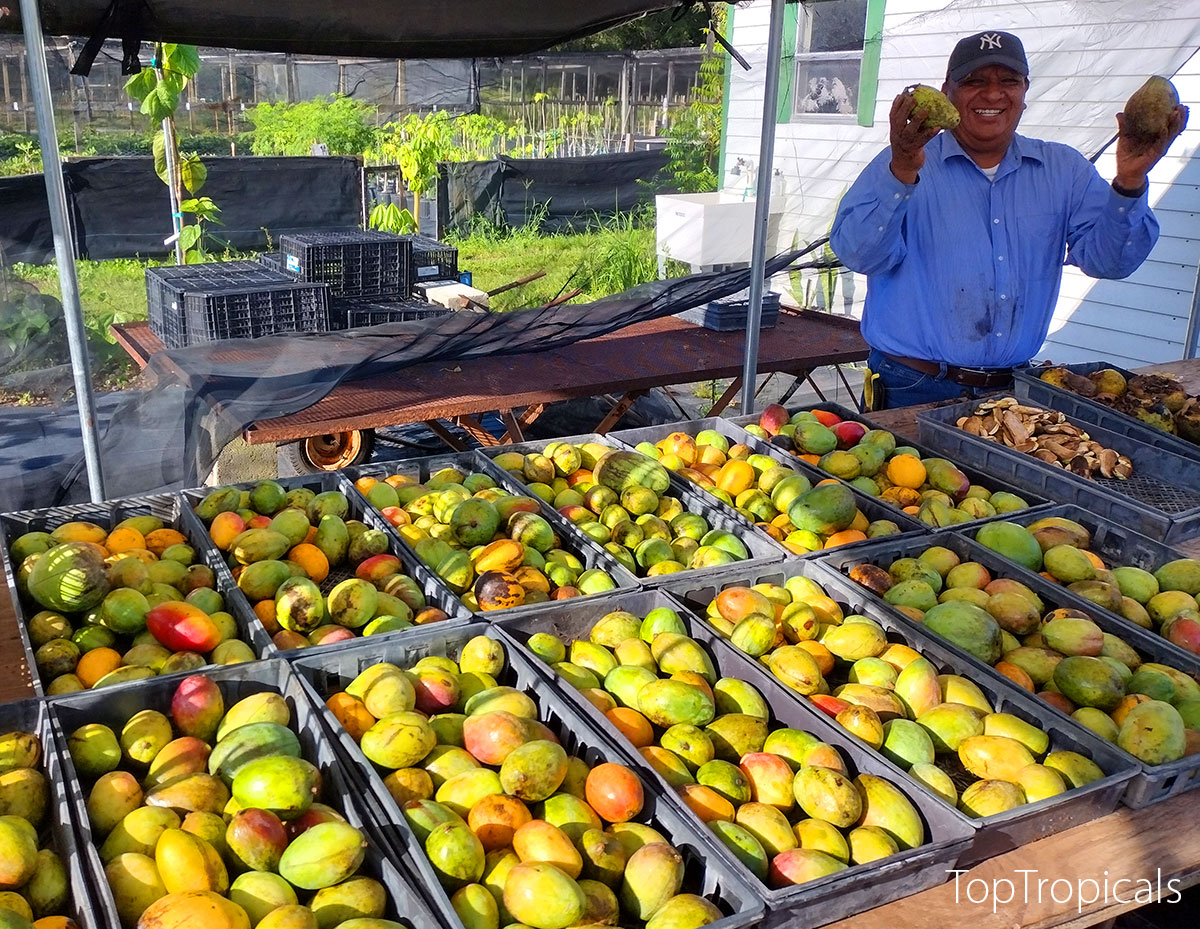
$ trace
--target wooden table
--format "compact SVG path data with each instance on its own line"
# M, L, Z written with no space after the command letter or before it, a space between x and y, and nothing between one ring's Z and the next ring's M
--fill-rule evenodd
M717 416L741 389L744 332L714 332L670 316L631 325L603 336L544 351L455 361L423 362L371 380L344 382L313 406L293 414L251 424L243 434L249 444L278 443L322 435L422 421L453 448L464 447L442 424L443 419L456 423L484 445L523 441L522 429L530 425L550 402L616 393L621 397L593 431L603 433L613 426L638 398L653 388L713 379L734 378L710 413ZM823 313L796 311L780 314L776 327L761 331L758 372L782 372L803 380L817 367L864 360L868 352L855 320ZM113 326L118 343L142 366L164 346L144 322ZM508 431L499 441L481 427L478 414L498 409ZM265 364L247 356L247 369L266 368Z

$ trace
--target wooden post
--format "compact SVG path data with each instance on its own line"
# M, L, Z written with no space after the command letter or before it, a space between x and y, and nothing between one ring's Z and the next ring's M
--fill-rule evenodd
M624 59L622 64L620 98L621 112L620 135L624 136L627 131L629 116L630 105L629 94L629 71L630 71L628 59Z
M668 63L665 93L663 98L662 119L663 128L667 127L669 106L671 102L674 89L674 61Z
M8 103L12 101L9 77L8 66L8 57L0 59L0 76L2 76L2 82L4 98L4 102Z
M294 60L291 54L287 52L285 66L287 102L294 103L297 91L297 79Z

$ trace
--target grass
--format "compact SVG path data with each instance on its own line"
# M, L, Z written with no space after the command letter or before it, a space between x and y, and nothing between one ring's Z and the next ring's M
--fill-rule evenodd
M448 240L459 249L459 267L472 272L474 286L488 291L544 269L546 277L496 296L492 302L493 309L506 311L542 305L577 286L584 292L570 302L586 302L619 292L657 277L653 227L634 217L619 217L589 232L542 234L535 223L511 231L480 227L469 235ZM147 319L147 304L144 275L147 267L163 264L163 260L117 259L101 261L79 260L75 265L83 312L93 356L93 374L98 390L125 388L138 373L134 365L112 341L108 331L110 324ZM42 292L61 298L56 265L14 265L15 275L34 284ZM0 402L22 402L23 397L0 394ZM253 257L229 254L226 259Z

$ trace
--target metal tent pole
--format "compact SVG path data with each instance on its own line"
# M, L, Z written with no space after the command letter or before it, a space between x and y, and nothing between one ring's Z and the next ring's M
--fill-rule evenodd
M1193 295L1183 347L1183 360L1193 359L1197 356L1198 344L1200 340L1200 268L1198 268L1196 283L1193 290Z
M785 0L772 0L765 80L764 99L752 248L750 287L743 372L741 412L747 414L754 412L758 355L770 206L770 195L773 167L773 153L776 126Z
M65 187L56 132L52 98L37 0L20 0L20 6L30 89L36 116L66 326L90 492L93 501L98 502L105 498L89 359L75 267Z

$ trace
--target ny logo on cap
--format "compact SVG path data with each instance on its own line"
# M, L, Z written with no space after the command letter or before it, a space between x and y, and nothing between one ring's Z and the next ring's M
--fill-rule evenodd
M1001 49L1001 34L996 33L984 34L980 36L980 50L990 49Z

